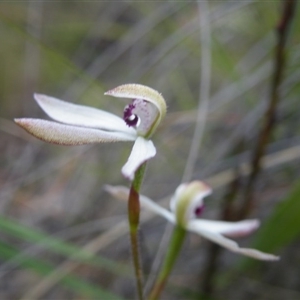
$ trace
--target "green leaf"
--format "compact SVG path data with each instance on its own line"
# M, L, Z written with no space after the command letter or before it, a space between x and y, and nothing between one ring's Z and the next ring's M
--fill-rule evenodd
M258 231L256 239L251 247L263 251L276 254L279 249L289 244L300 236L300 181L298 181L288 196L274 208L272 215L266 220L262 226ZM241 266L244 268L250 266L248 258ZM255 265L251 259L251 266Z
M273 213L270 217L265 223L259 231L257 238L254 244L256 248L266 251L275 251L282 247L287 245L300 236L300 180L292 190L290 194L280 203L275 208Z

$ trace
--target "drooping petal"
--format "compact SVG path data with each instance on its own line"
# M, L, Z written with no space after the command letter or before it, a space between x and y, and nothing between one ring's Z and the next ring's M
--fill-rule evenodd
M62 124L54 122L38 119L15 119L16 123L28 132L34 136L44 141L51 143L63 145L78 145L94 143L100 143L122 141L131 141L135 139L132 135L121 132L110 132L97 129L88 128L69 125Z
M191 231L204 230L211 231L217 233L223 234L229 237L240 237L248 235L254 231L258 228L260 224L259 220L254 219L252 220L245 220L237 222L215 221L207 220L195 219L190 221L188 224L188 229L193 230Z
M135 171L136 171L141 164L148 160L156 155L156 149L151 140L144 139L143 137L138 137L135 142L128 160L122 169L122 174L127 178L131 180L133 180Z
M156 108L158 113L154 120L153 124L149 124L149 128L146 137L150 137L156 129L159 124L164 117L166 113L166 104L164 99L160 93L153 89L149 87L143 85L137 84L124 84L106 92L105 95L110 95L110 96L126 98L137 99L145 100L153 104ZM143 120L140 121L143 122Z
M123 119L115 115L105 111L98 109L81 105L70 103L48 96L40 94L34 94L34 98L42 109L53 119L60 122L71 125L76 125L86 127L97 128L106 130L111 131L116 131L128 133L133 135L137 134L134 129L127 126Z
M211 241L233 252L247 256L260 260L275 261L279 260L279 257L271 254L265 253L255 249L245 248L240 248L237 243L225 237L218 233L210 231L204 230L197 230L195 232L206 238Z
M175 218L173 214L166 209L155 203L154 201L143 195L140 195L140 202L142 207L147 209L163 217L169 221L174 224L175 222ZM123 186L117 186L105 185L104 189L113 196L117 199L125 201L129 200L128 199L129 192L130 190L129 189Z

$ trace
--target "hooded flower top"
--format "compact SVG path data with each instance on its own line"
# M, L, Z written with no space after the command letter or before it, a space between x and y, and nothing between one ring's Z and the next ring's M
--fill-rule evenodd
M274 255L262 252L254 249L246 248L240 248L237 243L227 237L238 237L248 235L259 227L259 221L255 219L236 222L214 221L201 219L199 218L204 208L203 198L212 193L211 188L201 181L192 181L194 182L181 184L176 190L170 202L170 211L160 206L150 199L140 194L140 201L142 206L162 216L172 223L182 227L187 230L198 234L203 237L224 247L233 252L248 256L256 259L273 261L279 259L279 257ZM129 191L126 187L118 186L111 186L107 185L105 189L111 194L118 199L127 200Z
M165 115L166 111L166 104L164 99L158 92L151 88L140 84L127 84L116 87L104 94L109 96L133 99L131 103L126 106L124 110L123 119L118 116L102 110L94 108L70 103L48 96L35 93L34 98L47 115L58 122L46 121L48 120L25 118L15 119L16 123L34 136L46 142L63 145L78 145L94 143L125 141L134 141L134 145L128 160L122 169L123 175L128 179L133 180L135 172L140 165L149 159L155 156L156 150L150 138Z

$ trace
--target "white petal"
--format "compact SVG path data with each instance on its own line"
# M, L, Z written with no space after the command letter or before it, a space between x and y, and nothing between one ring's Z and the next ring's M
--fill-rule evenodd
M60 122L72 125L76 125L86 127L90 127L108 130L111 131L119 131L129 133L135 135L135 129L128 127L123 119L115 115L105 111L90 107L75 104L66 102L49 96L38 94L34 94L34 98L42 109L53 119Z
M143 137L138 137L135 142L128 160L122 169L122 174L127 178L131 180L133 180L135 171L136 171L141 164L148 160L156 155L156 149L151 140L144 139Z
M262 252L258 250L247 248L240 248L237 243L229 239L222 236L222 235L215 232L204 230L198 230L197 233L213 242L217 243L218 245L222 246L231 251L240 254L251 257L256 259L263 260L274 261L279 260L279 257L274 255Z
M108 142L125 141L130 141L135 139L129 134L118 132L109 132L96 129L80 127L70 125L66 125L54 122L44 120L36 119L15 119L15 122L31 134L38 138L47 142L52 143L64 145L80 145L84 144Z
M157 204L152 200L144 195L140 195L140 201L142 208L145 208L163 217L169 221L174 224L175 222L175 218L173 214L166 209L162 207ZM120 200L127 201L128 199L129 191L131 191L127 188L123 186L117 186L105 185L105 190L109 193L116 198Z
M237 222L215 221L205 220L199 219L195 219L190 221L188 225L190 229L194 231L199 230L205 230L217 233L224 234L227 236L232 237L237 237L244 236L249 234L258 228L260 224L258 220L254 219L255 220L245 220Z

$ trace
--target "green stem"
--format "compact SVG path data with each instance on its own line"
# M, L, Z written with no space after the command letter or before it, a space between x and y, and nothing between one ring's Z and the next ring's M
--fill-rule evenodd
M167 281L169 275L174 265L176 260L179 253L185 237L186 231L185 229L177 225L174 229L171 239L170 244L164 263L152 290L149 297L149 300L157 300L160 295Z
M140 258L138 237L139 221L140 211L140 207L139 194L146 166L146 163L143 163L135 173L135 176L131 186L129 195L128 204L128 216L130 232L130 236L131 244L132 254L137 286L138 298L141 300L143 299L143 286L142 282L143 282L142 270L140 262Z

